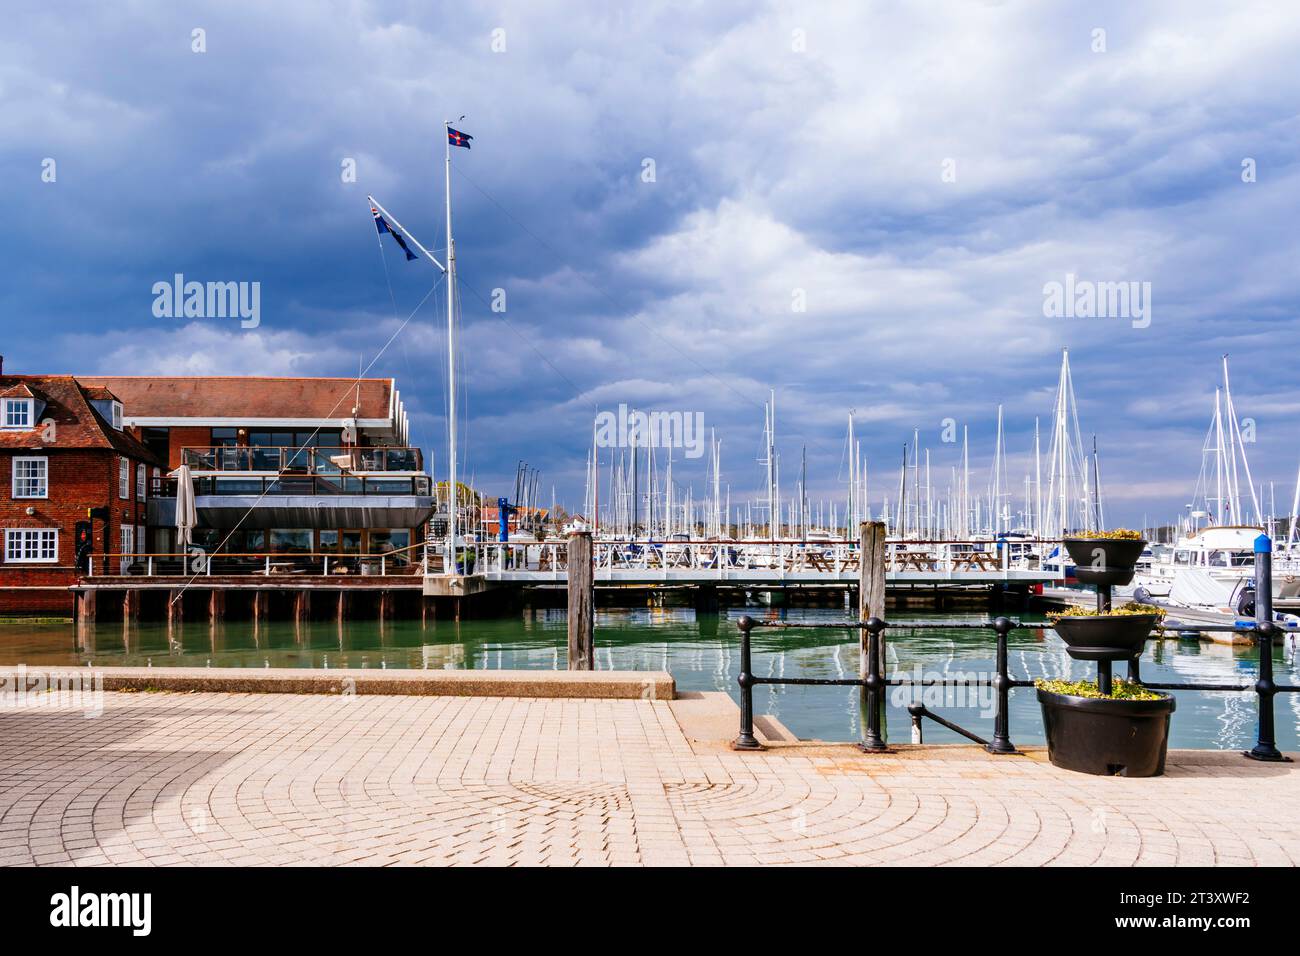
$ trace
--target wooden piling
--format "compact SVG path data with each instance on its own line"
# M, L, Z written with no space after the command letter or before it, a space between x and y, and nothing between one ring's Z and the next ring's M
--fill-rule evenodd
M269 592L262 590L255 590L252 595L250 606L251 617L255 625L259 625L267 620L269 609Z
M293 617L295 624L300 624L309 620L310 616L310 591L304 589L300 589L294 592L293 599Z
M127 588L123 591L122 602L122 614L124 623L131 624L138 622L140 610L140 591L135 588Z
M209 593L209 618L210 624L215 625L222 623L225 613L225 591L219 588L213 588Z
M179 589L170 589L166 592L165 599L166 604L165 611L165 617L167 624L169 637L183 619L183 591Z
M860 526L860 571L858 593L859 602L858 613L859 620L864 622L873 617L884 620L886 612L885 570L886 566L886 531L883 522L863 522ZM869 672L869 632L863 627L860 632L860 677L865 679ZM865 728L867 713L867 688L861 687L860 714ZM883 671L885 639L882 632L879 644L880 652L880 666ZM884 737L884 713L880 716L881 733ZM882 699L881 711L885 707Z
M347 621L349 601L349 592L345 589L340 589L338 593L337 602L337 621L340 625Z
M576 531L568 535L567 593L568 670L594 670L594 577L592 532Z
M76 593L75 612L78 626L88 627L94 624L96 620L96 590L87 588Z

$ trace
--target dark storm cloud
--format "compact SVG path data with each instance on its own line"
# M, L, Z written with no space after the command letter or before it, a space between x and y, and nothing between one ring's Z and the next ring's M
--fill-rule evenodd
M878 509L901 445L918 426L942 474L954 453L937 438L942 418L968 423L983 468L998 402L1006 403L1010 447L1022 467L1036 416L1048 418L1061 347L1070 346L1086 430L1100 433L1113 517L1172 516L1191 490L1222 352L1232 352L1239 413L1258 419L1255 476L1291 488L1298 412L1287 360L1297 341L1297 50L1300 16L1270 3L1193 11L1184 4L1099 4L1076 16L1037 3L938 3L919 8L719 4L613 12L606 4L520 4L486 12L455 4L34 5L14 14L0 43L0 173L9 187L3 246L6 368L37 371L347 374L371 359L429 288L431 269L388 255L394 308L363 197L371 191L428 245L441 245L442 120L465 113L476 147L456 155L456 234L464 284L471 466L486 491L501 490L519 457L533 461L576 504L594 408L619 404L701 411L720 435L734 502L762 480L755 459L767 388L777 388L786 463L807 443L817 496L835 496L846 412L856 407L873 471L872 506ZM428 303L371 370L397 376L424 444L441 447L442 319ZM151 285L173 277L262 282L262 326L154 317ZM1153 321L1045 318L1042 287L1070 273L1090 280L1151 282ZM494 288L507 290L506 321L487 308ZM41 182L44 159L57 161L57 182ZM357 182L341 181L343 160L356 160ZM1243 159L1256 161L1257 182L1242 182ZM192 52L192 30L205 30L206 53Z

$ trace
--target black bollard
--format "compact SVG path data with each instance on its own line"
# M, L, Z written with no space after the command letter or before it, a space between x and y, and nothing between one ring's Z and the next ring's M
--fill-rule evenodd
M867 709L864 740L858 745L861 750L874 753L889 752L881 731L885 685L881 659L882 635L886 625L879 617L871 617L865 622L868 635L868 666L865 681L867 701Z
M1018 752L1009 737L1009 694L1012 684L1012 680L1008 672L1008 649L1007 640L1009 632L1012 628L1012 622L1004 616L1000 616L993 621L993 626L996 633L996 661L997 673L992 684L997 694L997 710L995 715L994 736L992 742L987 745L988 752L995 754L1014 754Z
M1254 541L1256 632L1259 658L1259 674L1255 687L1258 703L1257 744L1244 755L1255 760L1275 762L1288 760L1276 747L1274 705L1276 686L1273 679L1272 649L1276 627L1272 619L1272 554L1271 541L1266 534L1261 534Z
M741 617L738 622L741 634L741 658L738 679L741 695L740 735L732 742L732 748L738 750L760 750L764 748L753 733L753 676L751 670L751 650L750 633L755 623L753 619L746 615Z

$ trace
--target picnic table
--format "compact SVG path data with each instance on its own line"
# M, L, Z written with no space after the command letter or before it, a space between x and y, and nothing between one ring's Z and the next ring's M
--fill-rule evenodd
M928 571L933 569L934 558L928 551L902 551L895 554L895 559L900 570Z
M989 570L998 570L1000 566L999 556L991 552L973 551L954 555L953 562L954 570L970 570L974 571Z

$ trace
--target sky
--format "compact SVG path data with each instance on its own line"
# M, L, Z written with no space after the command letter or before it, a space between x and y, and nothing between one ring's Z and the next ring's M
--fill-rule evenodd
M846 417L853 408L874 510L895 487L902 446L918 428L942 495L960 450L943 435L945 419L970 428L973 486L987 484L999 403L1003 406L1012 486L1030 469L1035 418L1049 431L1062 348L1069 350L1083 433L1097 436L1109 524L1171 521L1190 500L1226 352L1238 414L1251 422L1253 477L1289 514L1300 455L1300 392L1295 388L1300 267L1294 223L1300 218L1300 7L1288 4L1003 2L695 4L334 2L70 3L12 3L0 41L0 169L6 189L0 348L7 373L394 375L411 415L413 440L446 461L446 338L433 269L378 241L365 199L370 192L430 249L443 249L444 120L474 136L472 150L455 150L452 193L460 288L465 470L487 495L509 494L520 459L541 470L541 495L580 509L594 415L619 406L696 414L722 441L722 474L734 504L762 493L763 403L774 389L784 488L807 448L810 498L844 501ZM188 280L260 283L260 319L156 316L154 286L180 273ZM1070 276L1088 283L1137 283L1146 315L1045 315L1046 289ZM678 462L673 476L703 494L705 461Z

